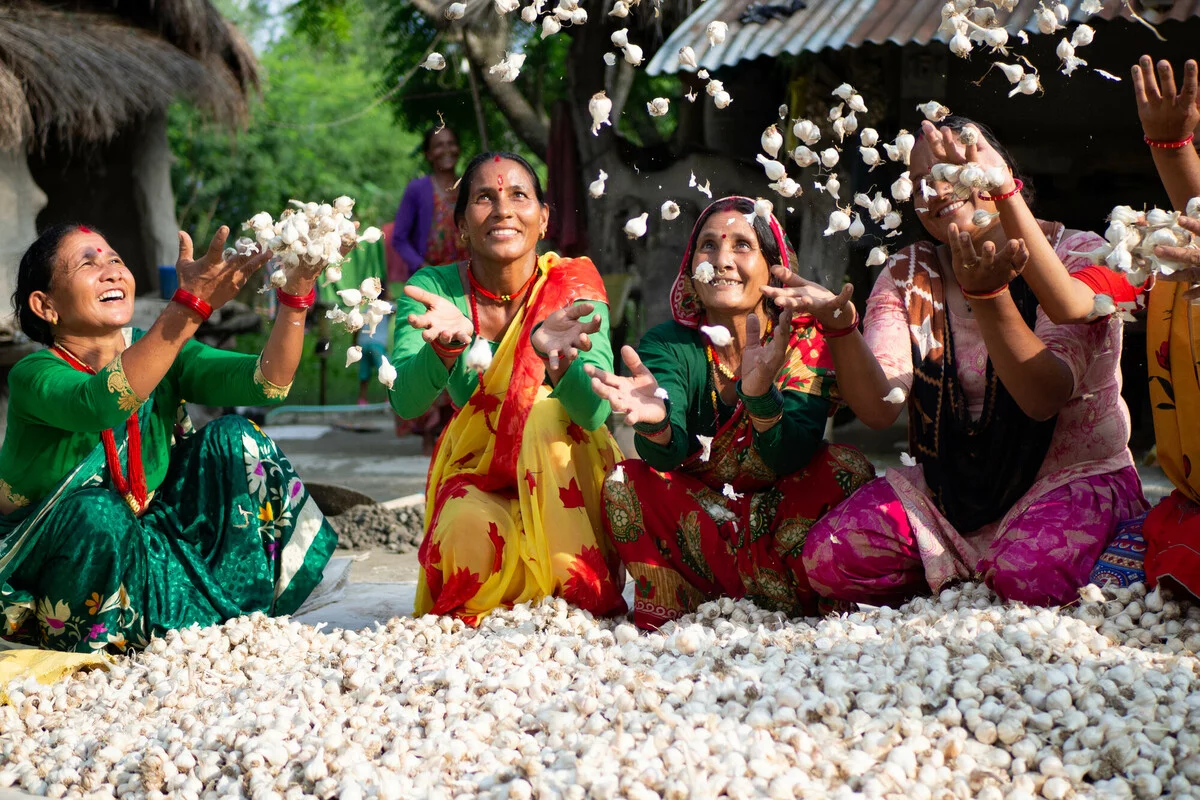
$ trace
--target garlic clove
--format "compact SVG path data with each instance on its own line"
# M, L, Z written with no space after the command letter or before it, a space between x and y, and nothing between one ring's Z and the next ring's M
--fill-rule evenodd
M359 362L362 358L362 348L359 346L350 346L346 352L346 361L345 366L348 367L355 363Z
M626 235L630 239L635 239L643 237L647 233L648 227L648 212L643 212L642 214L627 221L623 229Z
M662 219L668 221L676 219L681 214L680 207L674 201L666 200L660 208L660 214Z
M708 326L703 324L700 328L701 333L708 337L713 346L724 347L732 343L732 337L728 329L721 325Z

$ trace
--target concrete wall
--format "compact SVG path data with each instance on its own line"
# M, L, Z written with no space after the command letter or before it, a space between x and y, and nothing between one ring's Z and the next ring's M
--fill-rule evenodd
M150 271L150 281L142 285L143 290L158 288L157 266L174 265L178 256L178 226L170 173L172 158L168 143L166 113L161 111L149 117L137 132L132 162L133 194L137 213L140 218L143 251ZM205 242L196 246L203 247Z
M16 286L17 270L21 256L37 235L36 218L47 202L47 196L32 178L24 150L0 150L0 339L7 339L15 325L10 300Z

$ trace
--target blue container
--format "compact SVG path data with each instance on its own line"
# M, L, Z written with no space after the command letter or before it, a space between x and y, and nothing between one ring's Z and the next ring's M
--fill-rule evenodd
M173 295L179 286L177 273L175 265L160 265L158 268L158 274L160 286L160 294L163 300L170 300Z

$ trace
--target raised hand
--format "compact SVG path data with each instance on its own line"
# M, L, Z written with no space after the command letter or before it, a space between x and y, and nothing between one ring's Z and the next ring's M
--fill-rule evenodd
M261 252L250 256L236 255L225 261L222 255L229 232L228 226L221 226L213 237L204 255L198 259L194 259L192 238L184 231L179 231L179 254L176 265L179 287L206 302L215 310L234 298L246 283L250 276L267 263L271 256L269 251Z
M1194 132L1200 123L1200 110L1197 106L1198 88L1198 70L1196 61L1190 60L1185 63L1182 89L1177 88L1173 70L1169 62L1165 60L1158 62L1156 77L1155 66L1149 56L1143 56L1132 69L1135 99L1144 134L1152 140L1166 142L1182 141Z
M666 405L664 400L656 394L659 387L652 373L644 366L635 350L629 346L623 346L621 353L624 362L632 373L630 377L610 373L587 363L583 367L591 379L593 391L601 398L608 401L615 412L626 414L626 419L629 424L645 423L654 424L661 423L666 417Z
M835 330L849 327L857 321L852 301L854 286L848 282L837 295L819 284L805 279L784 267L776 264L771 273L784 284L783 288L768 286L762 287L762 293L781 309L790 310L800 315L811 315L824 329Z
M995 244L989 241L983 244L981 253L977 253L970 235L959 230L957 225L951 224L949 228L953 270L962 292L973 294L987 294L1000 290L1021 274L1029 259L1029 252L1023 239L1010 239L1002 250L997 251Z
M1176 262L1185 266L1169 274L1159 274L1157 279L1172 282L1185 282L1193 285L1184 295L1189 300L1200 299L1200 249L1159 246L1155 248L1155 254L1160 258ZM1180 215L1178 224L1196 236L1200 236L1200 220Z
M781 316L773 338L765 345L761 343L761 325L757 314L751 313L746 319L746 345L742 352L741 373L742 390L746 396L756 397L767 393L773 384L776 376L787 360L787 351L791 333L793 312L786 309Z
M993 148L974 125L965 125L963 131L971 130L974 134L974 140L969 144L963 144L960 138L963 132L957 132L946 126L939 128L927 120L922 123L922 131L936 160L942 163L959 164L976 163L987 169L994 167L1000 167L1010 174L1008 185L996 190L1002 193L1010 191L1015 185L1012 178L1010 168L998 151Z
M403 291L409 297L425 306L426 310L424 314L410 314L407 319L409 325L422 331L422 338L427 342L439 341L443 346L452 347L456 343L469 346L475 334L474 326L468 318L449 300L412 285L406 285Z
M599 316L595 316L585 323L582 318L594 312L594 305L590 303L578 303L559 310L548 316L531 337L531 342L536 351L548 357L549 366L552 371L564 369L572 363L579 353L589 351L592 347L589 335L600 331L601 323Z

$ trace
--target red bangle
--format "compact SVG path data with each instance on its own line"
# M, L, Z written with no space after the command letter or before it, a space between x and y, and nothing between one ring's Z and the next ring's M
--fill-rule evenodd
M1144 136L1144 140L1146 144L1154 148L1165 149L1180 149L1192 143L1194 139L1194 134L1190 134L1182 140L1176 141L1167 141L1153 140L1148 136Z
M1015 181L1015 188L1009 192L1004 194L995 196L983 194L979 195L980 199L994 202L1008 199L1017 195L1024 189L1024 184L1022 180L1018 178Z
M970 293L965 290L961 290L963 297L969 301L981 301L995 299L1009 292L1009 286L1006 284L999 288L990 292L977 294Z
M213 309L210 304L191 293L183 289L177 289L172 296L171 300L184 306L195 312L201 317L202 321L207 321L211 316Z
M316 288L314 286L307 295L300 296L288 293L281 288L277 289L276 294L278 302L282 304L293 308L304 309L310 308L314 305L316 298Z
M830 329L817 322L815 326L818 331L826 340L840 338L849 335L858 329L859 320L859 316L856 308L852 306L853 318L852 324L844 328Z
M466 349L468 345L462 344L454 347L450 347L443 344L437 338L429 343L438 356L443 358L450 357L456 357Z

